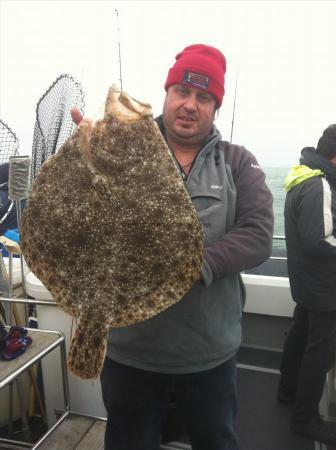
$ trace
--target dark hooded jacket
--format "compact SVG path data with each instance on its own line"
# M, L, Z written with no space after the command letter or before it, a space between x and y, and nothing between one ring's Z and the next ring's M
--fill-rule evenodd
M288 272L292 296L294 300L302 306L314 310L336 310L336 167L331 164L329 160L317 153L313 147L307 147L302 150L302 155L300 161L301 165L293 168L287 177L285 182L287 193L285 204L285 231L286 239Z

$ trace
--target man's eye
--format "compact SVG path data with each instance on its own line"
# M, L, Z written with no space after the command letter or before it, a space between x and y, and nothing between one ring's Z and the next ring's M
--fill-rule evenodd
M183 88L181 88L178 90L179 94L183 95L187 95L188 94L188 90Z
M203 94L205 95L199 95L199 97L200 101L205 102L207 102L211 100L211 97L207 95Z

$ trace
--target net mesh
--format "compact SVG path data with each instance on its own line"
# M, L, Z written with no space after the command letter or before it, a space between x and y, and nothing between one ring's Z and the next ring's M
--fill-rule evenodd
M72 120L70 112L71 108L79 108L83 114L84 102L84 95L80 83L74 79L71 75L66 74L62 74L55 80L37 103L36 112L36 120L34 130L32 152L32 158L30 176L32 182L35 178L41 166L48 157L56 153L60 147L73 132L75 125Z
M8 125L1 120L0 121L0 165L4 164L9 162L9 158L18 154L19 141L17 137L14 132L10 129Z

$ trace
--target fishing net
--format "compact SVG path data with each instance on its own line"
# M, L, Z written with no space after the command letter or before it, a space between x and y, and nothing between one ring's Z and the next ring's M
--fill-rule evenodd
M76 125L72 121L70 112L71 108L79 108L83 114L84 102L84 95L80 83L71 76L67 74L62 74L52 84L37 103L36 112L36 120L34 129L30 177L32 182L35 178L43 162L50 156L56 153L61 146L72 133Z
M0 121L0 165L4 164L9 162L10 157L18 154L19 141L17 137L14 132L10 129L8 125L1 120Z

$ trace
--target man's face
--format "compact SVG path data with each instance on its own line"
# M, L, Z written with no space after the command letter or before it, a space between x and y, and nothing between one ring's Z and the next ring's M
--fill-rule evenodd
M180 84L176 84L169 87L164 104L163 111L163 119L168 141L171 145L175 143L181 146L189 147L202 146L206 138L210 133L213 123L216 106L215 98L210 94L202 90Z

